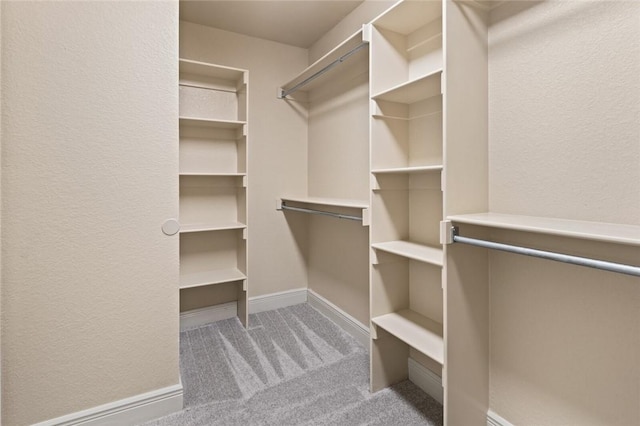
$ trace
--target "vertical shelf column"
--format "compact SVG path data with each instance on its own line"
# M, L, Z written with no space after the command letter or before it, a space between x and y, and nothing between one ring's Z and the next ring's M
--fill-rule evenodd
M247 255L248 223L247 189L248 175L248 135L247 128L248 106L248 71L183 59L179 61L180 112L179 116L180 142L180 273L181 311L202 308L237 300L237 316L246 327L248 319L247 302L248 298ZM189 296L197 290L197 296ZM193 299L199 299L195 306Z
M443 149L443 106L442 83L443 68L442 15L443 4L439 1L420 2L404 1L396 4L371 24L370 96L371 157L371 235L370 296L371 328L371 390L376 391L407 378L409 357L440 375L444 364L443 303L442 277L443 273L443 249L439 237L439 224L443 217L442 173L444 168ZM442 401L442 394L432 395Z

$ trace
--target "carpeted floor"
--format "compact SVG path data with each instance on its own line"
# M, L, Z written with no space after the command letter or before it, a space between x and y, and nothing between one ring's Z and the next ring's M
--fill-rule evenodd
M180 333L181 372L184 389L184 410L151 422L147 426L205 425L441 425L443 421L442 406L408 381L373 394L369 393L369 365L368 354L354 339L306 303L276 310L250 315L248 331L244 329L237 318L217 322Z

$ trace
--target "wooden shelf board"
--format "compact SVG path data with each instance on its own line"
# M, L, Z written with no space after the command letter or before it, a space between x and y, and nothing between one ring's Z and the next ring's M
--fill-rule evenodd
M476 225L495 228L537 233L590 240L640 246L640 226L634 225L616 224L541 217L505 214L487 212L482 213L447 216L447 219L455 223Z
M444 352L443 329L442 325L411 310L404 310L387 314L372 318L371 322L382 328L399 339L441 364L444 364Z
M236 268L231 268L227 269L216 270L185 274L180 276L180 289L192 288L202 286L219 284L243 280L247 278L245 274L244 274Z
M225 128L230 129L240 128L247 123L244 121L222 120L217 120L191 117L187 117L181 116L179 120L180 125L185 125L197 127Z
M217 173L195 172L180 172L179 175L182 176L196 176L223 177L241 177L246 176L246 173Z
M441 94L441 80L442 68L420 78L403 83L375 95L371 99L398 103L411 104L421 100L427 99Z
M429 246L406 241L398 240L379 243L375 243L371 245L374 249L381 250L390 253L427 263L439 266L443 266L443 252L442 248Z
M229 80L241 80L245 71L240 69L217 65L180 58L179 61L179 74L190 74L210 78Z
M280 199L284 202L289 201L299 203L311 204L320 205L341 207L352 208L365 209L369 207L368 202L364 200L358 200L344 199L332 198L310 197L283 197Z
M289 81L280 87L283 90L288 90L316 73L353 49L363 42L362 30L358 30L339 45L319 59L305 69ZM307 86L301 87L298 91L303 92L309 90L312 86L311 82Z
M433 165L429 166L419 166L403 167L395 168L373 169L372 172L374 174L392 174L415 173L428 172L437 171L441 171L444 167L441 165Z
M214 231L221 231L226 230L243 229L247 227L245 224L238 222L226 222L222 223L196 224L185 224L181 225L179 233L205 232Z
M407 35L413 32L417 29L436 19L442 15L442 1L406 1L404 2L399 2L372 22L377 27L387 29L400 34Z

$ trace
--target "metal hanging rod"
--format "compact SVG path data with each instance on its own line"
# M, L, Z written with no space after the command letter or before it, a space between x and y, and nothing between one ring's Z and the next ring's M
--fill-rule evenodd
M331 69L345 61L348 58L364 47L368 45L368 42L363 42L357 46L353 49L332 62L312 75L296 85L289 89L281 91L278 97L279 99L283 99L290 94L293 93L299 89L317 78Z
M553 252L506 244L460 236L457 227L452 227L452 236L453 242L467 244L475 246L540 258L603 270L613 272L640 277L640 267L576 256Z
M342 214L324 211L312 209L303 208L295 207L288 206L283 203L281 207L282 210L288 210L305 213L320 215L326 216L335 217L339 219L345 219L349 220L362 221L362 217Z

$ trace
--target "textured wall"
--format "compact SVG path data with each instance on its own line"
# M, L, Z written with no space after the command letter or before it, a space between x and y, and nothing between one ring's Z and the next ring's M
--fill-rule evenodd
M277 88L307 66L307 50L187 22L180 21L180 57L249 70L249 183L248 187L249 255L248 260L249 296L252 297L306 286L307 282L304 260L304 253L306 249L307 229L300 215L286 215L276 209L276 199L287 194L305 194L307 185L307 128L306 111L294 105L276 98Z
M640 3L623 1L555 2L506 2L493 10L489 39L489 73L490 209L500 212L640 225ZM490 255L491 287L491 409L516 425L615 425L640 424L640 288L637 278L496 252ZM640 259L640 250L606 244L545 237L521 236L506 232L493 234L497 240L634 264Z
M166 218L177 216L177 96L177 2L17 2L2 2L2 410L2 422L8 426L42 421L178 383L178 238L164 236L159 228Z
M640 30L639 3L634 1L558 2L507 2L493 11L490 35L490 207L491 211L619 223L640 224Z

